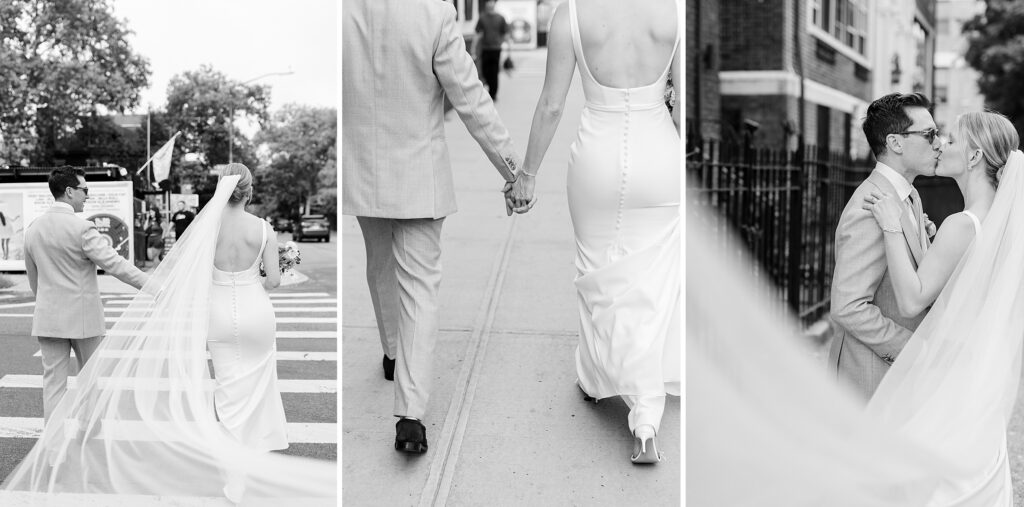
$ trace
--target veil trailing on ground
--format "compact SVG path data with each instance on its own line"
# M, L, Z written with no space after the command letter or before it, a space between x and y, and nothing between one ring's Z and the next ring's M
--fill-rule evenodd
M686 477L687 505L695 507L729 506L772 507L872 507L923 505L934 487L949 473L951 464L864 413L862 403L813 360L810 348L801 346L798 326L770 310L779 306L752 282L750 261L735 253L744 249L733 237L723 241L712 233L713 211L691 205L688 211L686 253L686 396Z
M958 468L949 483L936 493L937 501L968 501L962 505L994 505L994 496L1010 494L1007 471L1005 436L1021 376L1021 357L1024 340L1024 154L1014 150L1003 169L993 203L982 224L981 229L930 311L889 371L869 404L869 412L903 431L907 436L956 460Z
M213 388L207 361L208 303L214 256L223 211L239 176L227 176L218 183L217 192L122 314L55 410L34 448L5 481L0 504L18 498L29 504L64 505L102 504L102 497L92 498L93 494L139 495L117 501L140 506L162 501L224 505L226 496L245 505L336 505L336 463L254 451L238 443L215 418Z

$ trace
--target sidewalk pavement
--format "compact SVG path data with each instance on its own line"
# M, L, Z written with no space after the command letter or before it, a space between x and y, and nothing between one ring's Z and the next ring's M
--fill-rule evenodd
M435 506L514 505L621 505L680 506L681 472L680 398L669 397L658 442L667 459L655 466L636 466L628 460L633 446L626 419L628 409L620 399L606 399L595 405L584 402L575 383L574 351L577 343L578 315L573 281L575 248L566 200L565 183L570 143L575 139L583 98L577 76L569 94L566 110L538 178L538 204L529 214L506 217L500 192L501 179L453 112L448 117L446 132L455 174L459 211L445 220L442 243L441 330L434 356L434 386L425 423L430 447L426 455L410 456L394 451L393 384L382 378L381 349L365 277L365 250L355 218L342 218L343 338L343 505ZM497 107L520 152L525 153L532 116L543 82L545 51L514 52L517 68L511 77L503 73Z

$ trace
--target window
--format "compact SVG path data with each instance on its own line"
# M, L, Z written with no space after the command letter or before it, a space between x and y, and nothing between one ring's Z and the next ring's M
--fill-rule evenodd
M831 36L842 44L852 49L862 56L866 56L867 24L867 0L811 0L812 9L811 18L813 25Z

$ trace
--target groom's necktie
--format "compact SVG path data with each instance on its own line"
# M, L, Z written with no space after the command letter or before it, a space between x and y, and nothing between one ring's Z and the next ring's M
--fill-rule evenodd
M912 187L911 193L908 198L913 214L914 222L916 226L919 241L923 250L927 250L929 245L929 244L923 218L923 209L921 205L920 196L916 188Z

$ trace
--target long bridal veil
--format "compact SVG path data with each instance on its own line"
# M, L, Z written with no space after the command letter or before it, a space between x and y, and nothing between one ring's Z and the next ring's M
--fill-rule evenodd
M750 261L735 252L744 248L731 238L723 242L712 231L712 211L690 206L687 219L686 340L686 477L687 505L695 507L820 507L904 506L921 505L949 465L924 448L899 436L894 430L866 416L855 395L845 390L812 359L809 347L802 346L797 325L774 314L770 297L749 279Z
M741 273L750 272L749 261L735 261L735 243L720 249L708 225L709 210L690 208L687 237L687 481L688 506L907 506L911 505L974 506L1010 505L1012 492L1006 471L1005 432L1019 385L1024 322L1024 155L1018 150L1010 156L993 203L979 234L928 314L890 370L866 410L797 343L798 328L768 312L770 298Z
M55 410L33 449L5 481L0 503L28 498L26 503L42 505L73 505L104 504L94 494L137 495L124 504L143 505L160 500L185 505L233 498L245 505L336 505L336 463L254 451L238 443L216 420L206 349L209 316L208 305L214 255L222 214L239 176L227 176L218 183L216 193L115 324Z
M1024 154L1015 150L1008 158L992 205L977 236L930 311L880 385L869 405L869 411L923 445L942 450L946 455L956 459L958 468L935 498L974 502L965 505L993 505L1013 492L1008 485L1005 436L1021 379L1021 357L1024 340Z

